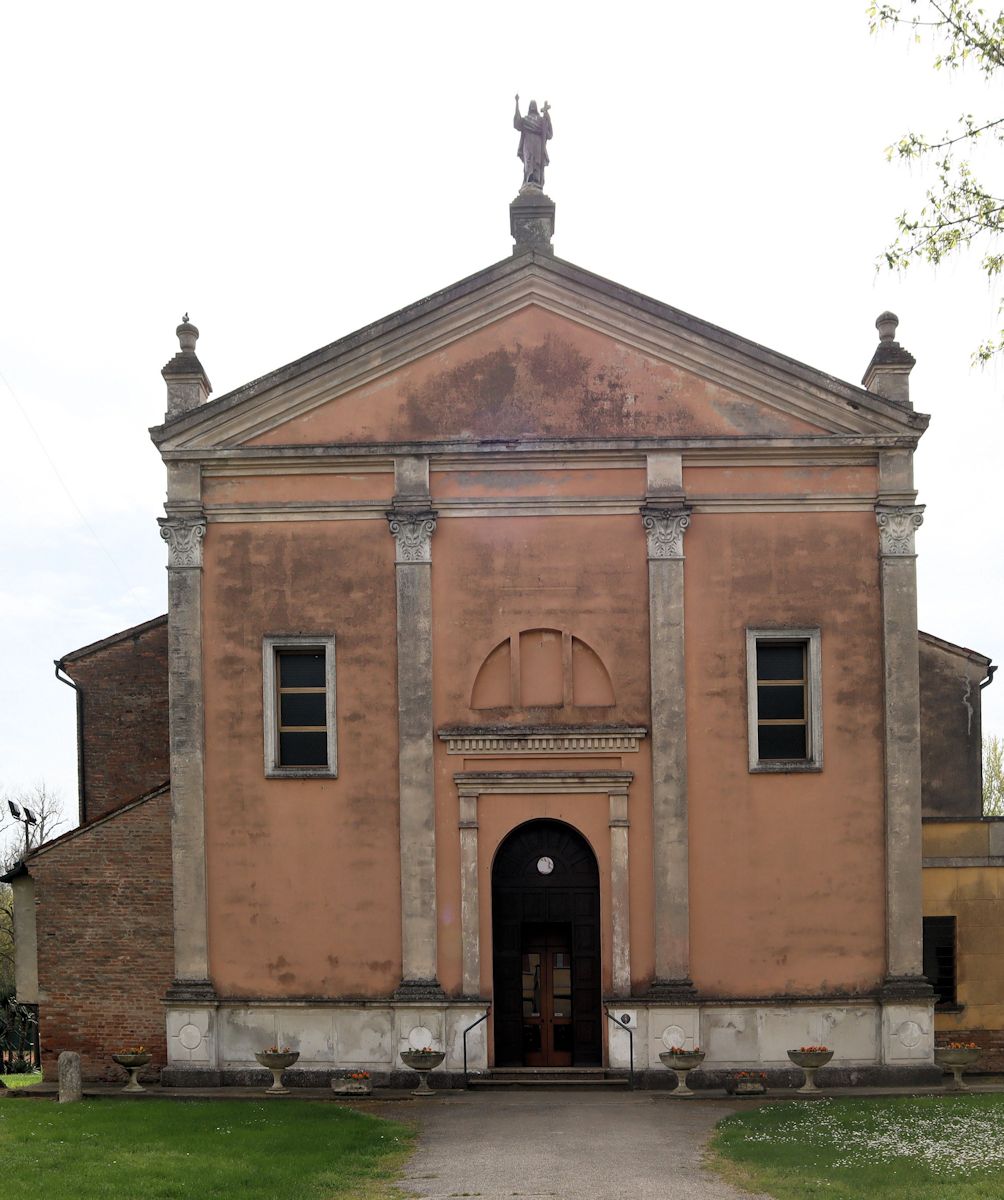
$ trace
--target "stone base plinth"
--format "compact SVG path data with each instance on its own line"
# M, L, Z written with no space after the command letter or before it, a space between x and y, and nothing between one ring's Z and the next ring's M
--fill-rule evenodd
M892 1067L878 1065L867 1067L827 1067L818 1073L816 1080L823 1095L830 1088L895 1088L940 1087L945 1079L941 1069L933 1066ZM693 1092L724 1091L733 1071L707 1067L706 1062L701 1069L688 1073L687 1085ZM766 1083L768 1094L777 1099L777 1093L789 1092L794 1095L803 1083L804 1075L802 1070L789 1068L762 1068L767 1077ZM649 1068L635 1073L635 1089L664 1090L673 1088L672 1072L665 1069L657 1070Z
M834 1061L825 1071L862 1072L888 1068L892 1071L933 1069L933 999L907 1004L885 1004L878 998L829 999L797 998L765 1002L693 999L672 1003L649 994L609 1002L619 1024L608 1031L608 1066L623 1069L629 1067L632 1032L635 1071L660 1068L659 1054L675 1046L703 1050L707 1056L699 1074L747 1069L789 1071L788 1050L807 1045L825 1045L834 1050Z
M513 251L514 255L532 251L553 255L551 243L555 224L555 203L539 189L526 184L510 205L510 225L515 244Z
M336 1072L367 1070L376 1085L404 1086L416 1076L401 1063L400 1052L430 1046L446 1051L441 1077L460 1078L464 1060L463 1031L485 1013L485 1001L434 1000L314 1001L220 1001L210 1010L167 1006L169 1060L161 1079L166 1086L253 1086L268 1083L268 1074L258 1066L254 1054L273 1044L300 1052L298 1062L287 1074L287 1086L327 1086ZM482 1022L467 1035L467 1060L470 1071L487 1068L486 1023ZM432 1087L440 1081L441 1071L432 1075Z
M703 1067L693 1075L693 1086L723 1086L727 1073L744 1069L764 1070L779 1086L794 1073L786 1052L804 1045L826 1045L835 1051L832 1063L821 1072L821 1081L836 1086L937 1083L941 1073L933 1064L933 1000L917 1003L883 1003L879 998L736 1001L696 998L676 1003L647 995L609 1001L618 1025L606 1021L606 1067L628 1070L632 1040L635 1072L651 1072L650 1087L666 1076L658 1055L676 1045L706 1052ZM484 1015L487 1000L286 1000L223 1000L212 1006L167 1006L169 1060L161 1078L165 1085L201 1087L267 1084L267 1074L255 1063L255 1053L274 1044L300 1052L289 1086L328 1086L335 1072L368 1070L376 1086L405 1086L413 1077L400 1060L401 1051L431 1046L447 1053L442 1068L433 1074L433 1086L461 1078L464 1058L463 1031ZM468 1035L468 1069L474 1072L489 1068L489 1022L481 1022Z

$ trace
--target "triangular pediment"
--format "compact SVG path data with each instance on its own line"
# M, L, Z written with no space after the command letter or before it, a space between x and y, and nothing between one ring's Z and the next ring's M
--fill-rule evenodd
M928 423L924 415L812 369L547 255L527 254L499 264L151 431L162 451L176 453L289 446L353 446L493 440L720 439L917 438Z

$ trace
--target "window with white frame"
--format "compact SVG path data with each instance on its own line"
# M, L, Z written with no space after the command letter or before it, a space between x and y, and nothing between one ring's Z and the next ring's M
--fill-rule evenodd
M333 635L311 636L277 636L265 636L263 644L264 738L265 775L269 777L337 777L336 709L335 704L335 639Z
M747 654L749 770L756 772L785 772L822 769L820 630L816 629L746 629Z

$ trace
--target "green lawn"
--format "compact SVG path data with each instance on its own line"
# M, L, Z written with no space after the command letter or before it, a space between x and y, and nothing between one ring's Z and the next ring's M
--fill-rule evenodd
M42 1081L43 1075L41 1071L32 1073L11 1075L0 1075L0 1080L5 1084L8 1089L12 1089L26 1087Z
M21 1200L73 1200L201 1197L207 1200L315 1200L350 1197L354 1200L381 1200L400 1194L391 1185L412 1144L411 1129L329 1103L293 1100L249 1101L91 1100L65 1106L49 1101L10 1098L0 1103L0 1157L10 1192Z
M972 1095L881 1099L828 1099L815 1102L790 1102L764 1106L725 1118L719 1125L711 1144L713 1166L734 1184L784 1200L825 1197L843 1200L998 1200L1004 1199L1004 1096Z

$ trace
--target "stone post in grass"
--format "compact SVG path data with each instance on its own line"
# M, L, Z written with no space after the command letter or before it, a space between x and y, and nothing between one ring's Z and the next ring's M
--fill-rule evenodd
M80 1057L78 1053L70 1051L62 1051L58 1058L58 1069L59 1103L68 1103L82 1100L82 1081Z

